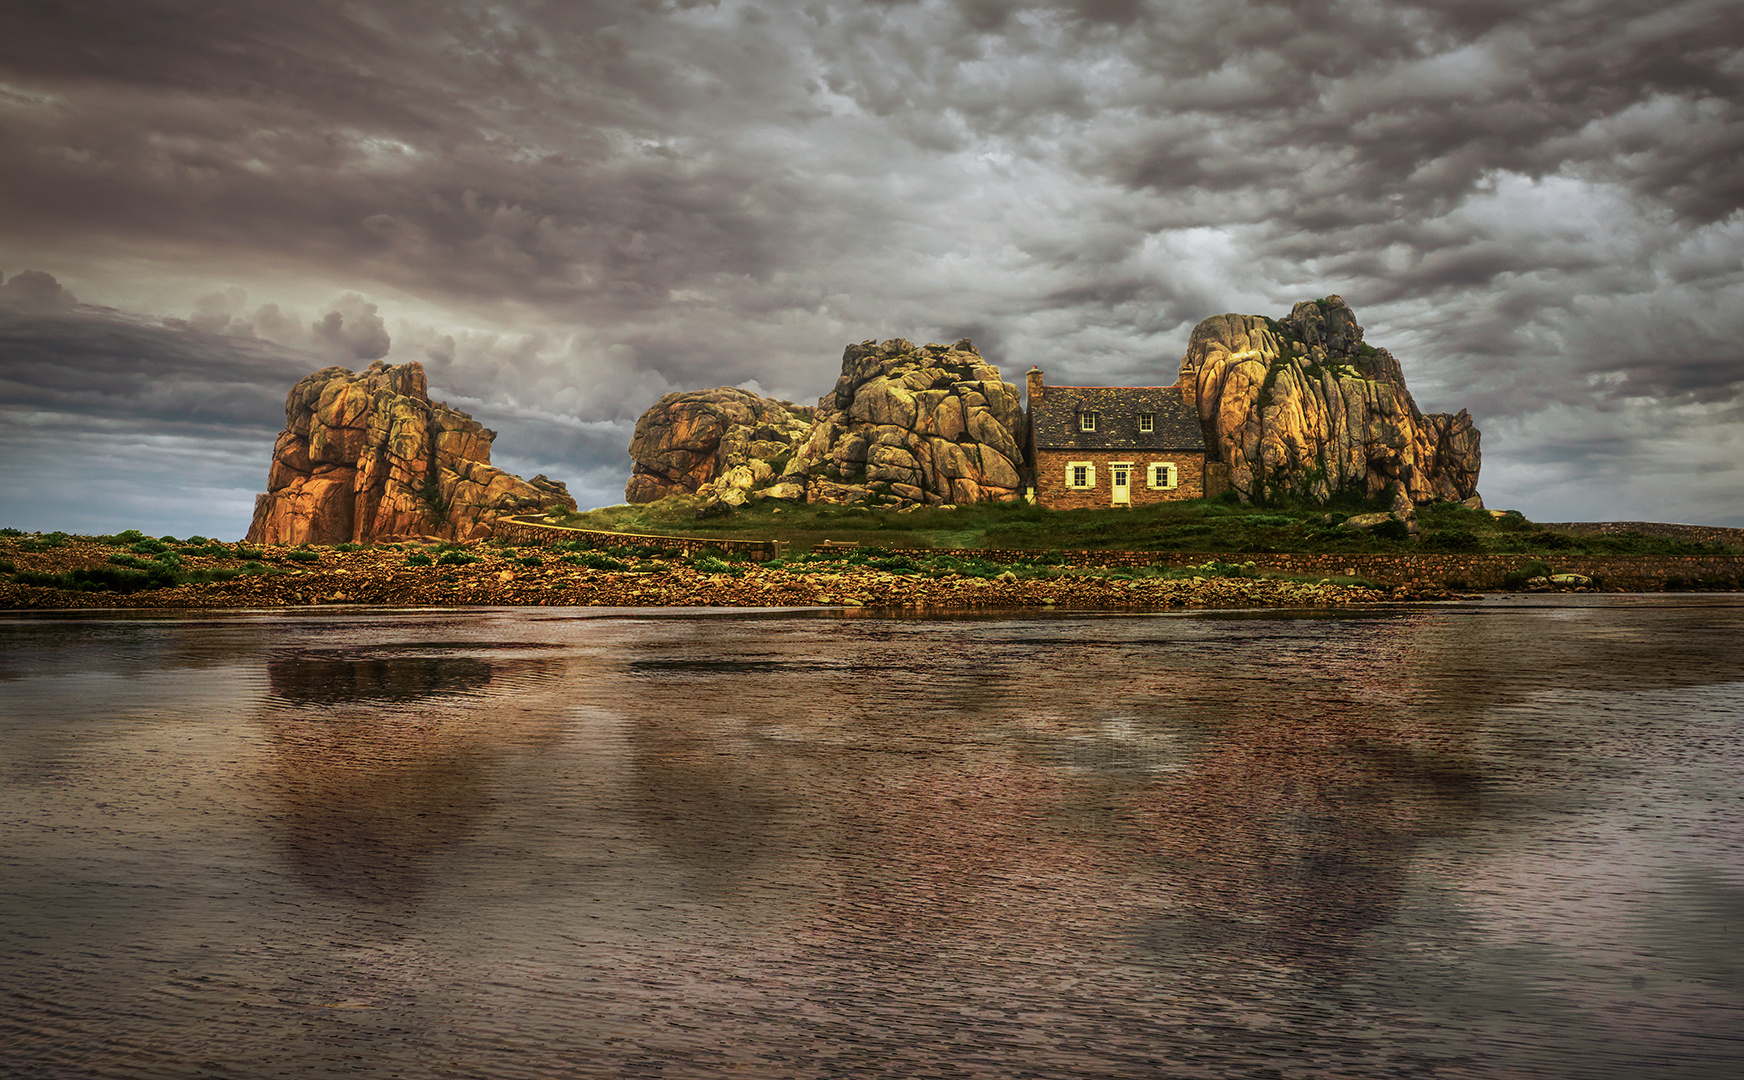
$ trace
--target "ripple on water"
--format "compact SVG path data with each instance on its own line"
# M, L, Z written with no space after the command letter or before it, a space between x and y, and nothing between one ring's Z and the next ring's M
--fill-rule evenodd
M1730 936L1744 919L1743 610L1670 598L1413 609L1359 618L1266 615L913 620L696 616L604 619L501 611L19 621L2 628L0 936L0 1039L12 1073L27 1076L1284 1076L1734 1076L1744 1062L1744 975Z

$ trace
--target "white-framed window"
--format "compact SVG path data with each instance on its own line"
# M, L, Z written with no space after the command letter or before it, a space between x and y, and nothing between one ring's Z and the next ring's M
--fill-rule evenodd
M1142 433L1152 433L1154 430L1155 413L1144 412L1139 414L1138 419L1138 430Z
M1067 463L1065 471L1065 484L1067 488L1080 490L1094 488L1096 483L1094 463L1085 461Z
M1147 480L1149 488L1156 490L1169 490L1178 487L1178 470L1176 464L1172 462L1152 462L1149 467Z
M1093 432L1098 430L1099 413L1094 411L1084 411L1079 414L1079 422L1080 430L1084 432Z

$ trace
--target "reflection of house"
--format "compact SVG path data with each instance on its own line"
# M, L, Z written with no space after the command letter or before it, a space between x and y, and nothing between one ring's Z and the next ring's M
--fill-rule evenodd
M1137 387L1084 387L1044 386L1042 372L1032 368L1027 377L1030 440L1029 457L1033 468L1035 500L1041 506L1058 509L1141 505L1206 496L1206 444L1189 390L1181 386ZM1214 483L1212 494L1220 493L1222 485Z

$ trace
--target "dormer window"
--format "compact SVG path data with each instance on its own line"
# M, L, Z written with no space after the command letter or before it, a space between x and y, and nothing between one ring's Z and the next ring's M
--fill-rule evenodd
M1079 414L1079 424L1081 432L1093 432L1098 431L1099 413L1092 411L1086 411Z
M1142 433L1152 433L1154 429L1155 414L1148 412L1138 414L1138 430Z

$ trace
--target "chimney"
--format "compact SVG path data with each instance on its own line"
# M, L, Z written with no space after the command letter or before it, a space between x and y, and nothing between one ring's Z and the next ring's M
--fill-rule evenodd
M1026 377L1028 401L1028 407L1031 412L1040 404L1043 396L1043 375L1039 368L1032 366Z
M1196 371L1183 371L1180 376L1177 385L1184 403L1191 408L1196 409Z

